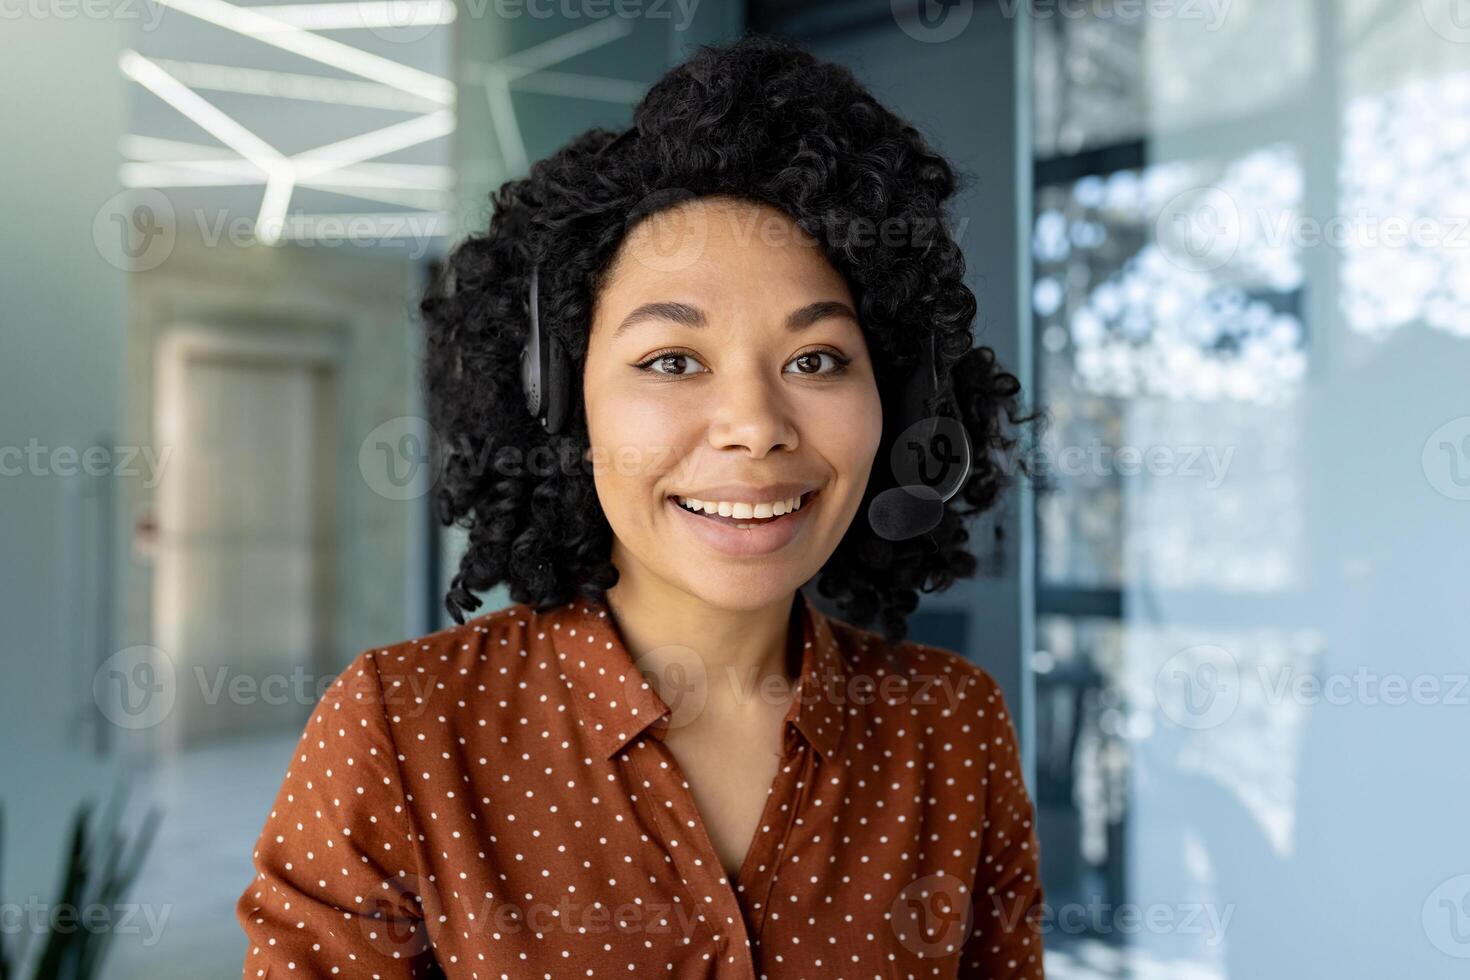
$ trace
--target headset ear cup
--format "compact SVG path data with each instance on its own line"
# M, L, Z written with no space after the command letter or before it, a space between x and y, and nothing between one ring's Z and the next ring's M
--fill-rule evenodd
M559 433L566 424L569 410L570 365L561 346L541 322L539 300L539 267L533 264L530 275L528 303L529 326L527 339L521 355L521 378L528 410L549 434Z
M562 346L553 338L547 335L545 342L549 355L547 382L543 396L547 409L545 419L547 431L553 434L560 433L566 424L569 411L570 368Z
M933 397L937 390L936 368L934 361L934 340L931 336L929 343L921 346L919 359L908 378L902 393L900 405L900 414L904 428L927 416L926 402Z
M901 465L897 456L894 463L900 485L879 493L868 506L869 525L879 537L894 542L928 533L943 521L947 501L968 481L973 465L971 449L962 421L936 414L938 407L925 404L938 399L939 387L937 368L937 341L933 336L921 349L920 356L901 393L895 451L900 447L919 448L920 457ZM942 462L940 486L931 485L931 463ZM942 460L933 454L943 452Z
M520 377L528 413L544 425L543 414L544 395L542 385L547 375L544 364L545 355L539 318L538 268L533 264L530 273L529 290L527 311L529 320L526 339L520 355Z
M519 359L519 375L522 387L523 397L527 410L534 418L537 414L537 384L534 374L531 343L528 341L522 348Z

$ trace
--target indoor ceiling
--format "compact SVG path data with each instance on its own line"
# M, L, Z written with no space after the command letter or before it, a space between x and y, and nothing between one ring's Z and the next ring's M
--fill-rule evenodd
M197 221L202 232L265 241L343 237L442 236L453 189L449 137L455 126L455 86L450 78L454 5L448 0L339 0L316 3L229 2L225 0L147 0L138 4L132 46L120 59L119 70L131 80L132 127L122 146L124 186L162 190L180 222Z

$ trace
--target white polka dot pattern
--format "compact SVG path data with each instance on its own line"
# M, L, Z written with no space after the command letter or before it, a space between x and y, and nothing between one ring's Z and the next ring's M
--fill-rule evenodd
M799 593L803 648L800 686L787 717L782 760L739 875L729 881L663 734L670 709L638 673L604 601L579 600L545 611L520 603L428 636L359 654L326 692L307 725L253 854L257 874L235 909L249 940L243 977L454 978L458 980L630 976L682 978L1041 978L1040 887L1033 810L1022 780L1014 730L1001 692L989 673L951 652L911 641L893 648L877 635L825 616Z

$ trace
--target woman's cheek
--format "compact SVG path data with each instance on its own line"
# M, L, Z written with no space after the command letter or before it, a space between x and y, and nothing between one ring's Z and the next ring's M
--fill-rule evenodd
M667 475L679 465L682 455L690 451L693 430L698 424L698 413L678 410L667 398L650 397L635 391L608 391L594 405L589 403L591 424L589 433L597 458L599 491L632 506L633 499L645 497L652 487L666 481Z
M629 456L636 456L638 460L637 475L657 480L668 470L673 453L685 447L691 427L697 424L699 413L680 409L669 399L652 397L631 392L620 398L614 412L613 437Z
M881 440L883 420L881 402L875 385L854 391L853 397L833 404L831 418L827 419L824 428L840 441L840 448L833 454L848 462L850 470L856 474L860 471L865 485L867 472L871 466Z

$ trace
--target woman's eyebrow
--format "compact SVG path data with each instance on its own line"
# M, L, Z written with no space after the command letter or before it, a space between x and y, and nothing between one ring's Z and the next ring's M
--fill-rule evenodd
M644 303L632 311L621 321L614 334L614 339L636 324L653 320L666 320L696 329L706 326L708 321L702 310L688 304L666 301ZM835 317L844 317L858 323L857 313L847 304L839 301L817 301L797 309L787 316L786 324L788 331L799 331L824 319Z

